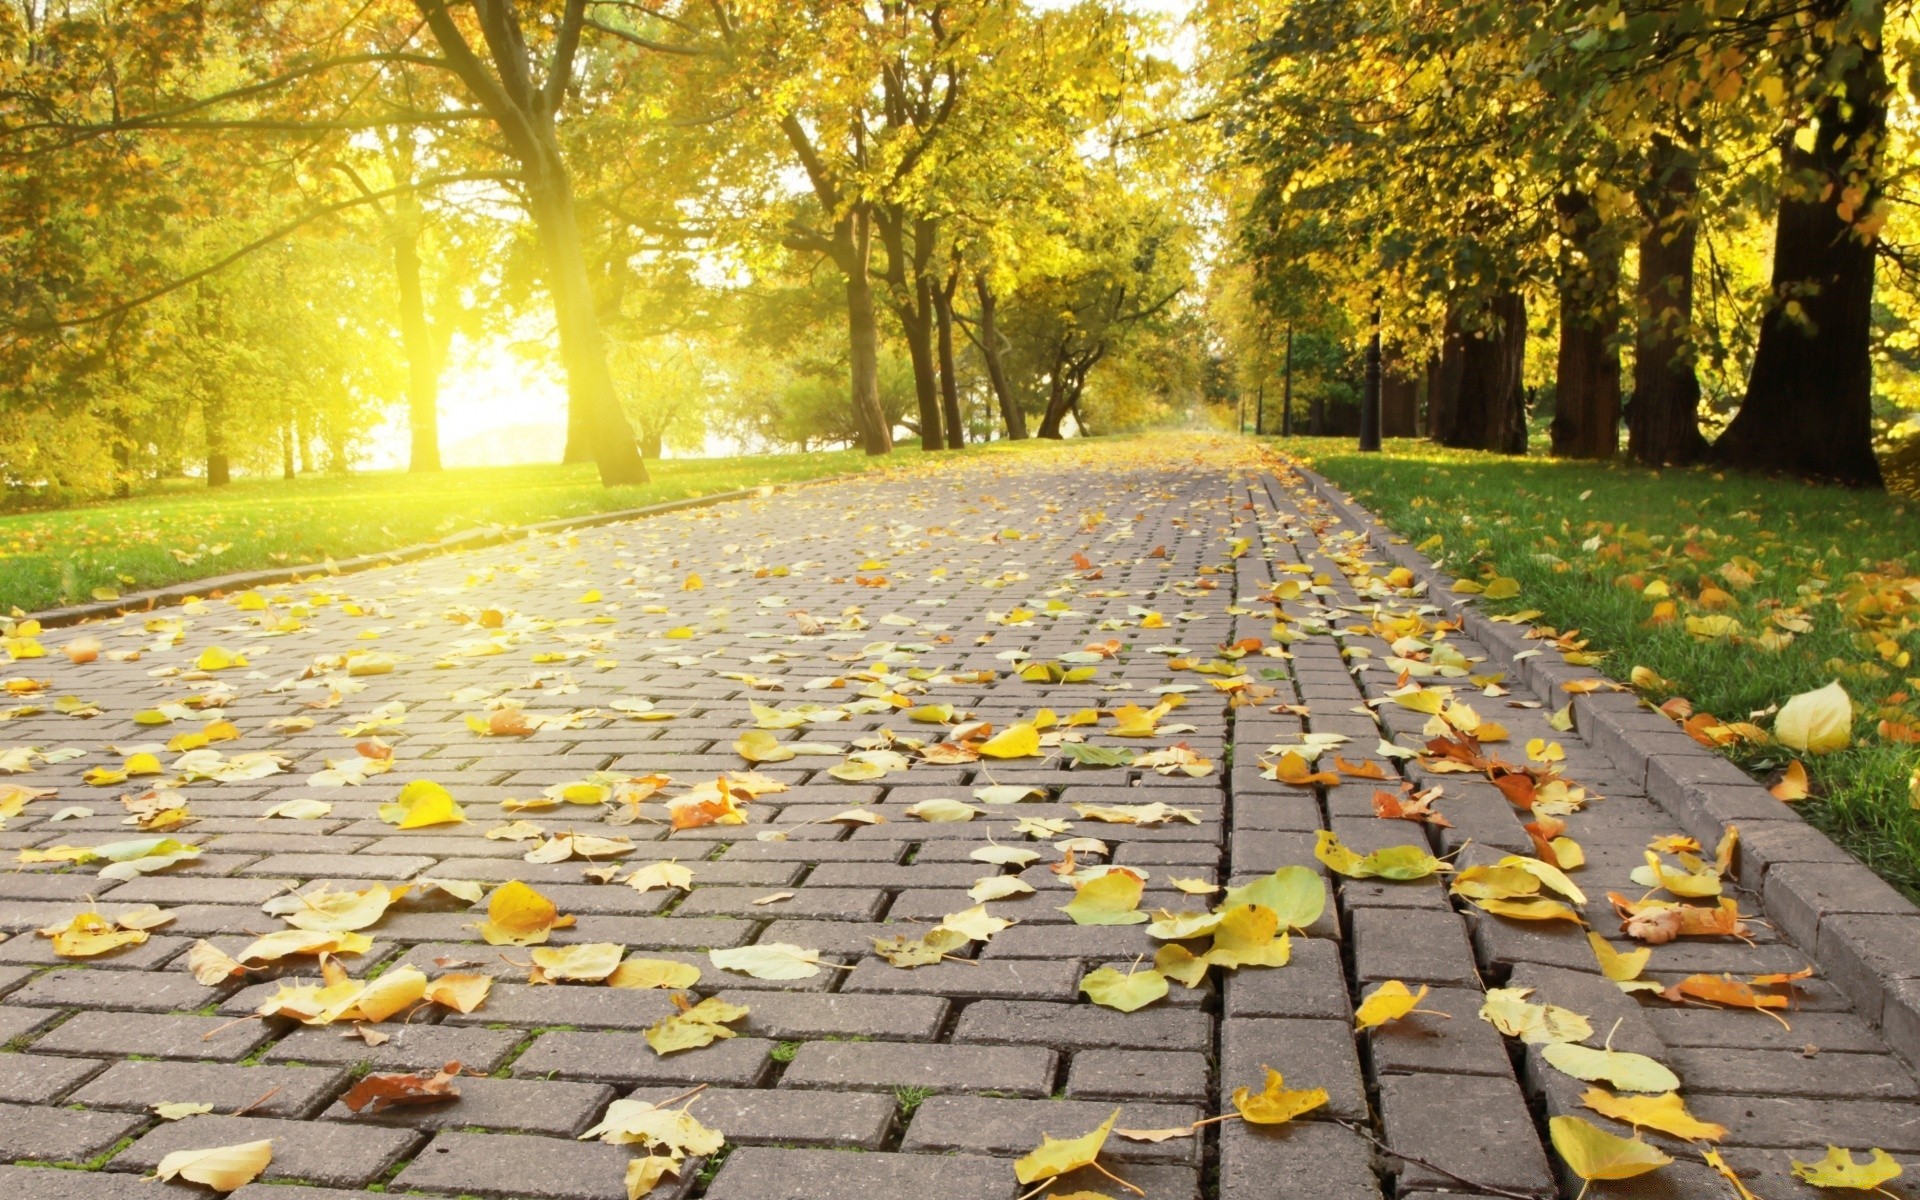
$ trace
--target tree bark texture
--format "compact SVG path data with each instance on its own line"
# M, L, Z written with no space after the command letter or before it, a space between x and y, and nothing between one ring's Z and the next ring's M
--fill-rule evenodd
M1693 362L1691 337L1694 267L1697 238L1695 162L1690 150L1665 135L1656 135L1649 147L1649 172L1642 207L1648 223L1639 243L1639 275L1636 304L1636 349L1632 398L1627 408L1629 456L1648 466L1692 464L1705 457L1707 446L1698 422L1700 389Z
M537 173L529 169L531 208L555 309L560 353L567 374L571 428L574 409L578 411L604 486L646 483L649 477L614 385L598 323L569 181L556 165Z
M1384 361L1381 385L1381 433L1383 437L1400 438L1417 436L1419 381L1410 373L1411 367L1395 349L1390 348Z
M990 383L1000 407L1009 440L1024 440L1029 436L1023 411L1011 388L1004 366L1002 338L996 325L997 299L983 274L976 279L976 291L980 307L978 347L986 366Z
M1439 441L1450 447L1486 450L1509 454L1526 453L1525 406L1523 376L1526 324L1524 297L1517 291L1503 291L1493 296L1480 311L1472 329L1462 325L1458 339L1449 338L1447 348L1457 356L1457 386L1447 398ZM1442 375L1449 374L1443 361Z
M1556 196L1562 244L1559 268L1559 336L1557 357L1555 414L1549 430L1553 456L1607 460L1618 453L1622 374L1616 337L1620 322L1619 289L1619 257L1589 196L1571 188Z
M427 317L418 246L420 224L418 200L410 195L402 197L397 203L392 238L399 303L402 344L407 359L410 442L409 472L430 472L442 470L438 433L437 405L438 357Z
M1886 79L1879 49L1855 47L1856 58L1817 108L1817 140L1810 151L1789 140L1783 150L1784 186L1777 210L1771 305L1765 316L1743 405L1712 450L1714 460L1741 469L1787 472L1859 487L1882 487L1882 475L1872 447L1871 311L1875 268L1875 229L1866 224L1880 196L1879 171L1886 129ZM1831 0L1817 7L1839 17L1846 4Z
M932 293L936 326L941 405L947 449L962 449L965 444L965 434L960 411L954 349L952 299L958 277L956 273Z

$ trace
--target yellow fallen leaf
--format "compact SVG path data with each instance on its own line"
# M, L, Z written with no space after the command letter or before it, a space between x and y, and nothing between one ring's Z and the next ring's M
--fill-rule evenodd
M1257 1094L1246 1086L1237 1087L1231 1095L1234 1106L1245 1120L1254 1124L1282 1124L1326 1104L1330 1098L1324 1089L1288 1090L1284 1088L1282 1074L1265 1066L1265 1087Z
M492 977L483 974L466 972L451 972L437 977L428 983L423 993L423 998L464 1014L473 1012L481 1006L490 992L493 981Z
M415 780L404 786L395 802L381 805L378 810L381 820L403 829L409 829L466 822L464 811L444 786L429 780Z
M176 1151L164 1156L156 1166L158 1180L169 1181L177 1178L206 1185L220 1192L231 1192L251 1182L265 1170L272 1160L272 1143L270 1139L206 1149Z
M1774 720L1773 736L1790 749L1803 753L1819 755L1843 749L1850 743L1853 718L1850 697L1836 680L1823 688L1794 696L1781 707Z
M1087 1134L1068 1139L1058 1139L1043 1133L1042 1144L1015 1162L1017 1180L1023 1185L1054 1178L1093 1164L1104 1146L1121 1112L1117 1107L1103 1124Z
M983 756L1001 759L1039 756L1041 750L1039 732L1030 724L1016 724L979 745L979 751Z
M1676 1092L1654 1095L1616 1096L1600 1087L1587 1089L1581 1099L1586 1107L1604 1116L1640 1128L1650 1128L1690 1141L1718 1141L1726 1136L1726 1127L1694 1118L1686 1109L1684 1102Z
M1810 1164L1791 1160L1792 1173L1798 1178L1816 1187L1858 1190L1882 1190L1880 1186L1903 1174L1903 1168L1883 1150L1872 1149L1866 1162L1855 1163L1851 1150L1829 1145L1827 1155L1821 1162Z
M1578 1117L1558 1116L1549 1121L1550 1139L1556 1151L1574 1174L1586 1181L1629 1179L1672 1163L1672 1158L1651 1145L1640 1140L1619 1138Z
M487 944L527 946L546 942L552 929L573 925L573 917L560 915L552 902L533 888L514 879L496 889L490 898L487 919L477 926Z
M1355 1031L1369 1029L1403 1018L1416 1009L1418 1005L1429 993L1429 986L1422 984L1417 993L1410 990L1403 981L1389 979L1367 995L1355 1013Z

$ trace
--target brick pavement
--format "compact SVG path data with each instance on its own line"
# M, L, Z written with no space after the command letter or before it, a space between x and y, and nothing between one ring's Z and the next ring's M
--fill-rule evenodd
M0 744L58 752L5 782L41 789L0 831L6 854L142 838L121 798L175 777L180 752L159 751L165 775L90 786L85 773L221 717L240 734L210 751L283 755L283 771L178 785L192 820L168 832L201 854L125 882L98 876L98 864L25 863L0 876L0 1150L0 1182L22 1198L205 1194L204 1188L137 1183L167 1152L272 1138L274 1162L242 1200L391 1193L566 1200L620 1196L633 1147L575 1140L623 1096L657 1103L704 1084L689 1110L728 1142L652 1194L738 1200L1014 1197L1013 1160L1050 1135L1084 1134L1118 1106L1123 1128L1167 1128L1220 1112L1269 1065L1330 1100L1291 1126L1210 1125L1193 1138L1110 1142L1102 1161L1152 1198L1551 1196L1579 1191L1541 1142L1544 1117L1574 1114L1629 1132L1581 1107L1581 1085L1476 1017L1486 987L1515 986L1588 1017L1601 1041L1669 1065L1694 1115L1726 1125L1725 1158L1767 1200L1814 1195L1787 1168L1835 1143L1920 1159L1920 1088L1874 1027L1818 975L1797 983L1786 1018L1626 994L1603 979L1579 927L1490 916L1450 896L1443 880L1349 880L1315 861L1318 829L1362 853L1411 842L1470 865L1534 851L1521 814L1486 780L1380 750L1423 745L1428 716L1386 698L1409 663L1466 663L1456 697L1507 728L1510 758L1535 737L1564 747L1560 772L1591 795L1568 819L1592 927L1631 950L1608 906L1651 839L1684 832L1602 748L1548 724L1559 698L1528 695L1507 652L1431 630L1444 611L1393 575L1323 503L1237 442L1163 439L997 456L233 596L40 636L50 653L11 666L48 687L19 695ZM198 939L231 954L284 923L261 907L290 892L426 880L530 883L575 919L549 945L608 944L701 969L692 991L748 1007L729 1038L662 1058L643 1033L676 1009L667 991L528 983L530 950L479 941L486 904L420 888L364 929L372 945L338 960L357 980L403 969L493 976L489 998L468 1014L426 1004L355 1036L353 1030L248 1015L284 983L317 976L306 956L201 986L186 965ZM1090 1004L1077 988L1091 970L1150 961L1158 944L1141 925L1075 925L1062 845L1078 870L1121 866L1145 879L1141 909L1200 910L1213 900L1176 887L1238 886L1290 865L1318 871L1332 901L1280 968L1223 970L1130 1014ZM1049 737L1145 752L1181 743L1209 763L1203 774L1069 764L1065 752L936 765L889 737L938 740L903 708L941 704L1002 730L1054 711ZM784 787L744 801L745 823L671 829L667 799L747 765L735 748L755 705L836 707L845 718L768 731L776 742L836 746L757 768ZM1263 776L1268 749L1334 733L1346 764L1441 788L1448 828L1376 818L1370 780L1297 787ZM1808 961L1787 933L1752 920L1749 940L1690 937L1656 949L1644 976L1667 986L1691 972L1794 971ZM975 881L1004 874L1032 888L984 905L1012 925L935 965L903 970L874 955L873 939L915 935L972 906ZM338 1098L365 1072L432 1069L455 1059L471 1071L458 1101L355 1115ZM112 917L150 903L172 915L142 943L93 958L63 958L36 932L87 909ZM1731 1196L1690 1145L1652 1133L1678 1162L1590 1197ZM512 821L635 844L607 861L527 861L533 841L485 837ZM706 951L776 943L819 952L817 974L784 982L720 970ZM411 780L441 782L465 808L466 823L400 830L378 813ZM1388 979L1432 986L1420 1014L1355 1036L1359 996ZM391 770L345 787L314 779L374 736L392 748ZM1179 697L1154 737L1115 738L1113 709ZM1106 823L1077 809L1159 801L1192 814L1160 825ZM638 891L619 882L630 867L671 859L693 871L691 887ZM483 736L468 725L504 702L552 725L522 736ZM874 778L835 778L855 744L908 751ZM581 781L608 783L615 802L516 806ZM935 799L974 805L972 821L922 821L906 810ZM1123 1195L1112 1181L1081 1170L1049 1189ZM58 648L86 636L102 643L98 660L73 665ZM245 654L248 666L198 670L210 646ZM634 805L619 800L649 774L675 781ZM182 1101L214 1111L167 1123L152 1106ZM293 800L330 806L307 818L266 815ZM99 707L84 720L53 709L64 695ZM983 861L987 847L1030 849L1032 860ZM165 725L137 725L133 714L182 705Z

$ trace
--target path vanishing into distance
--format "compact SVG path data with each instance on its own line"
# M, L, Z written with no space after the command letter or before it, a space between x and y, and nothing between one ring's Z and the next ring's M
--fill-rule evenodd
M1874 1026L1787 935L1763 918L1742 850L1649 800L1631 756L1566 728L1569 694L1530 694L1511 655L1448 627L1461 598L1395 567L1297 473L1244 440L1170 436L974 458L214 599L69 629L15 630L6 703L0 774L0 924L0 1184L11 1199L143 1200L237 1186L243 1200L388 1194L606 1200L637 1194L722 1200L1009 1200L1021 1194L1240 1200L1575 1196L1582 1187L1547 1135L1630 1137L1674 1162L1588 1197L1737 1197L1704 1149L1765 1200L1821 1195L1790 1172L1836 1145L1920 1158L1920 1087Z

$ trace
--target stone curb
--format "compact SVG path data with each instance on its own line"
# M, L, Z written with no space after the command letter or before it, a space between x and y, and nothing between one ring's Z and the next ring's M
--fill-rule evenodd
M1570 696L1561 685L1598 674L1552 659L1544 651L1517 661L1522 681L1543 698L1567 698L1572 704L1576 730L1611 759L1692 836L1711 846L1731 824L1741 828L1735 875L1760 898L1765 914L1854 1002L1863 1017L1879 1024L1889 1044L1909 1063L1920 1067L1920 909L1727 759L1698 744L1629 693L1608 691ZM1439 604L1453 580L1328 480L1294 460L1289 460L1318 496L1390 561L1413 572ZM1527 641L1520 626L1493 621L1469 604L1455 606L1467 635L1510 656L1540 646Z
M37 620L43 628L58 628L175 605L192 596L202 596L215 591L228 592L352 573L419 560L445 553L476 549L548 534L657 516L745 499L762 498L784 490L865 478L868 473L854 473L725 491L634 508L595 513L522 525L482 527L440 539L327 563L311 563L241 572L183 582L122 596L116 600L66 606L27 614L17 620Z

